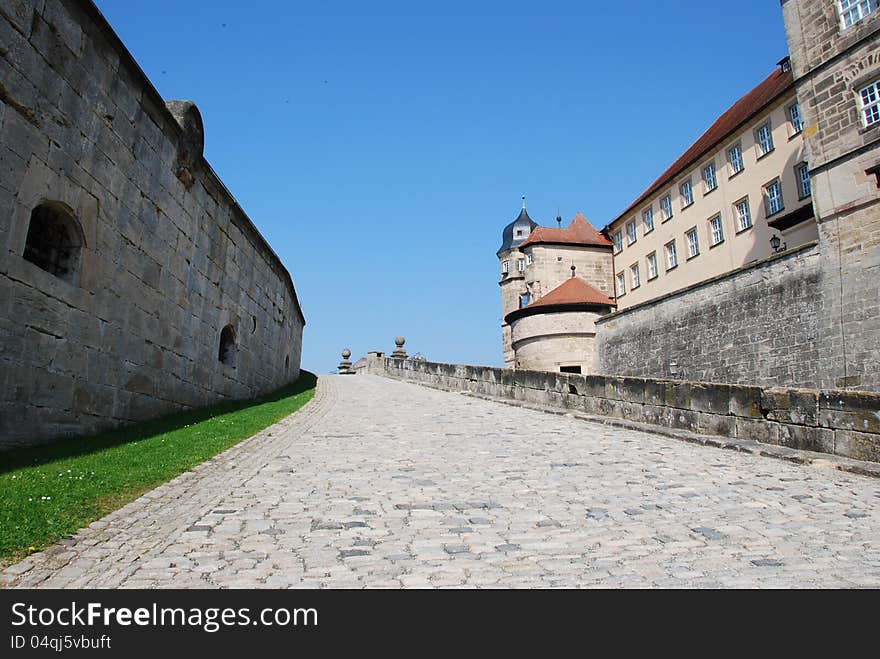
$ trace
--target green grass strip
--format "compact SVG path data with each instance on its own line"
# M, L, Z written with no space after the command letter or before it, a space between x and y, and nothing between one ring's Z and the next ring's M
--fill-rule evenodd
M204 408L178 413L155 420L89 437L61 440L52 444L0 453L0 565L7 565L73 534L85 526L296 411L313 397L316 384L315 374L303 371L298 381L271 394L255 400L223 403Z

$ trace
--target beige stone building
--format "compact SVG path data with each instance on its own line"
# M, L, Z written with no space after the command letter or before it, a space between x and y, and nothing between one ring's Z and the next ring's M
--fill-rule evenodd
M813 202L818 220L823 271L821 299L817 300L821 323L819 340L825 348L819 357L821 372L831 374L831 384L838 387L880 390L880 207L880 4L875 0L782 0L782 8L797 93L802 102L808 160L813 187Z
M498 253L501 273L502 331L506 367L582 373L591 373L594 360L595 320L613 310L611 244L579 212L565 229L561 225L561 217L557 217L558 227L539 227L528 215L524 205L519 217L504 229L502 246Z
M653 184L602 230L614 243L613 263L616 300L621 310L732 271L744 265L817 239L811 200L812 188L803 145L803 116L795 91L790 63L786 57L767 78L724 113Z

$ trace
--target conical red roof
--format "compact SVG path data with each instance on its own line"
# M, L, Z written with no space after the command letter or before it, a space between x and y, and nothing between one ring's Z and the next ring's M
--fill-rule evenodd
M612 299L578 277L572 277L562 284L545 295L535 302L523 308L530 309L544 306L557 305L594 304L600 305L615 306L616 304Z
M579 211L566 228L537 227L527 239L520 244L520 248L533 244L545 243L583 245L609 247L613 244L595 229Z

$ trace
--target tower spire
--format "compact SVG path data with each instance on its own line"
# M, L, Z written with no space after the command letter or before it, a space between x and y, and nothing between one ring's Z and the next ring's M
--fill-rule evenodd
M524 195L522 195L522 210L525 211L526 209L526 196Z

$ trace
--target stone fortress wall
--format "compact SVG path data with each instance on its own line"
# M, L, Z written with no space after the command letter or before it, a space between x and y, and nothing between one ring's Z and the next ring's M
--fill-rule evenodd
M90 0L4 0L0 7L0 204L7 211L0 215L0 447L32 444L64 436L89 433L224 399L242 399L268 392L298 378L304 320L289 273L204 159L202 120L192 102L164 102Z
M765 386L836 387L833 377L821 369L820 315L816 309L822 290L822 262L819 248L815 242L792 251L760 261L727 274L596 320L597 335L596 372L603 374Z

